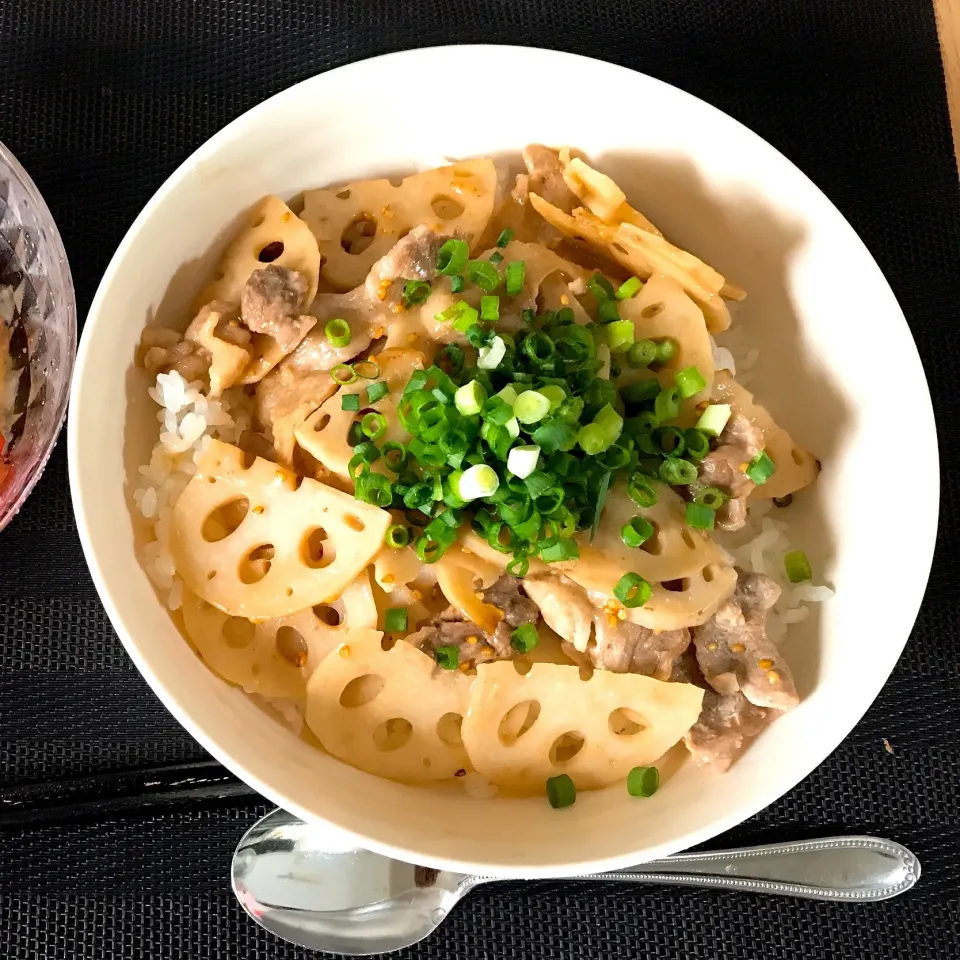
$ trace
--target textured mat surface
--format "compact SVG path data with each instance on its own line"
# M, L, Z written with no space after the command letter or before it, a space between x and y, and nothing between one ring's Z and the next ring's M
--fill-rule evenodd
M957 417L956 279L960 273L960 206L932 8L927 0L698 0L437 2L177 0L1 0L0 5L0 137L14 150L44 193L65 237L83 315L112 252L135 215L173 167L226 122L288 84L351 60L416 45L486 41L551 46L614 61L678 85L723 109L768 139L808 173L849 218L884 269L906 313L928 372L942 433L943 502L940 546L923 612L896 673L864 721L819 771L723 842L753 842L834 832L876 832L910 844L924 862L924 879L913 894L884 905L853 907L666 889L547 884L482 891L463 904L438 935L406 955L442 958L777 958L946 958L960 941L960 732L957 519L960 463L946 426ZM204 804L155 816L18 833L4 838L0 869L0 951L7 958L291 957L304 955L247 923L225 886L225 864L240 833L265 806L248 800ZM62 443L30 502L3 536L0 567L0 785L203 757L137 675L110 628L85 569L71 516ZM410 105L449 108L449 93L438 88ZM923 469L923 454L904 440L904 469ZM895 592L896 570L879 567L876 576ZM897 524L910 521L893 509L887 522L894 547ZM898 402L893 357L890 401Z

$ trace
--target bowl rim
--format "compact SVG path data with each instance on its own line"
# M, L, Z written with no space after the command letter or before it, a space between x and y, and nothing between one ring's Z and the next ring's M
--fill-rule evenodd
M44 198L32 178L7 145L0 139L0 160L10 168L35 206L48 231L48 237L54 257L49 270L56 275L56 282L67 295L66 302L58 305L66 311L67 329L63 369L65 376L64 386L57 404L53 429L18 494L10 500L0 512L0 530L4 529L17 514L38 483L55 448L65 421L72 390L72 381L76 363L78 339L78 325L75 288L66 252L58 226Z
M110 620L132 660L169 711L208 752L263 795L305 820L322 823L348 836L363 847L400 859L444 869L511 878L569 876L572 865L581 873L607 871L671 854L704 842L744 822L786 794L821 765L847 737L876 699L900 658L911 631L907 630L874 690L873 683L861 709L839 737L828 738L810 755L815 759L794 767L775 782L767 782L753 793L749 802L734 812L719 816L703 827L688 830L668 841L646 845L640 859L635 851L593 860L536 866L533 871L500 864L422 853L399 843L383 841L343 827L312 812L272 788L264 778L251 772L190 717L174 690L155 676L135 640L117 625L123 623L99 561L91 546L75 456L81 438L75 416L68 424L69 473L78 531L93 581ZM138 232L181 180L253 118L270 111L277 101L323 78L349 85L350 73L367 69L374 63L390 64L412 57L430 56L445 51L462 51L494 56L499 52L577 63L643 77L645 82L670 91L670 95L694 102L697 109L709 111L728 125L733 124L775 155L777 160L805 182L851 232L896 306L919 363L919 356L912 333L895 296L872 253L840 211L807 175L770 143L736 119L690 93L642 72L598 59L549 49L495 44L449 44L394 52L345 64L295 83L243 112L195 149L156 190L129 228L106 269L87 316L95 323L102 303ZM940 493L939 448L934 444L937 469L931 484L935 507L923 517L923 551L911 561L923 567L923 583L928 582L934 554ZM89 337L83 336L80 343L71 398L80 392L88 359ZM929 389L921 364L922 396L916 395L936 440L935 423ZM910 619L911 629L920 611L922 592Z

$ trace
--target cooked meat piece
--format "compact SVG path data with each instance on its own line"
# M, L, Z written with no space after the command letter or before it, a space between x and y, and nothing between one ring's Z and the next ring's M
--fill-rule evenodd
M539 144L530 144L523 150L522 157L529 175L527 187L530 193L538 194L549 203L568 213L581 204L578 197L567 186L562 175L562 168L557 151Z
M180 335L172 330L161 328L146 328L142 333L139 351L142 365L153 379L159 373L167 373L175 369L187 382L206 381L211 361L210 352L195 342L181 339Z
M314 303L313 315L319 320L313 329L281 364L283 368L297 374L329 371L339 363L347 362L366 350L371 341L371 312L375 310L362 286L345 294L320 294ZM334 347L326 337L324 324L333 317L345 320L351 328L351 339L344 347Z
M719 438L717 448L709 453L699 464L697 487L716 486L731 497L717 510L716 521L718 528L729 531L741 529L747 520L747 499L755 486L744 471L746 466L764 449L762 431L747 418L739 414L733 414Z
M437 233L423 225L418 225L394 245L389 252L373 265L364 285L367 296L374 302L381 302L386 298L397 300L403 295L403 285L392 281L399 280L433 280L437 275L437 264L440 247L450 236Z
M303 308L307 290L306 281L300 273L274 264L252 272L241 294L241 315L244 323L250 331L271 337L285 354L291 352L303 338L305 322L300 315Z
M452 605L405 639L425 652L434 655L438 647L455 645L459 647L459 663L475 664L496 659L508 659L516 655L511 643L511 632L522 624L536 622L538 614L537 606L521 592L521 582L516 578L504 574L490 587L483 591L484 601L500 609L503 616L492 635L482 630L477 624L465 620L460 612Z
M256 415L258 423L271 440L279 462L291 467L295 443L294 432L337 388L328 372L316 373L300 373L282 364L267 375L256 387Z
M689 647L690 635L686 628L658 633L618 617L591 604L582 588L567 578L550 575L525 579L524 586L529 596L536 602L547 625L562 638L564 651L575 661L613 672L642 674L665 680L670 677L676 660Z
M779 596L780 588L770 577L738 570L738 585L733 597L722 606L707 623L693 630L697 660L705 678L712 688L722 695L731 695L739 691L755 706L786 710L796 706L799 700L790 670L778 649L767 637L765 623L766 613Z
M705 693L701 713L697 722L684 737L685 744L696 764L721 772L725 771L742 751L747 740L755 736L777 716L779 712L754 705L740 691L725 696L709 690Z

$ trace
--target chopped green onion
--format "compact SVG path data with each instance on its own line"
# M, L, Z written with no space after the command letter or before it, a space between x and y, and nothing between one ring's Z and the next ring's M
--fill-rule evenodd
M500 234L496 241L496 246L500 248L505 248L512 239L514 235L513 229L509 228L505 228Z
M677 342L669 338L666 338L657 343L657 353L656 362L660 364L664 364L668 362L676 355L678 348Z
M606 300L600 302L598 306L598 319L601 324L608 324L620 321L619 307L615 300Z
M602 513L609 490L611 473L609 470L604 472L601 477L596 496L593 519L590 530L590 541L592 542L596 536L599 526Z
M654 435L657 444L665 457L679 457L684 453L685 447L684 432L674 426L656 428Z
M524 623L513 631L511 635L511 645L519 654L527 654L537 646L539 639L536 627L531 623Z
M506 269L505 280L506 292L508 296L514 297L519 295L523 289L525 278L525 262L521 260L508 263Z
M604 327L604 334L612 354L621 354L629 351L635 340L635 333L633 321L629 320L617 320Z
M350 447L355 447L359 444L363 443L366 439L360 427L359 422L353 421L348 429L347 442Z
M526 576L529 570L529 559L525 556L515 556L511 561L507 563L505 570L511 576L522 578Z
M526 324L531 325L536 319L536 311L532 308L524 308L521 312L522 321Z
M571 778L566 773L546 780L546 792L549 803L555 809L565 808L574 805L576 798L576 788Z
M550 403L551 412L561 405L563 401L567 399L567 395L563 388L555 384L548 384L539 388L538 392L547 398Z
M364 434L372 440L379 439L386 432L387 426L386 419L383 414L376 412L369 412L361 420L361 428Z
M406 466L408 458L408 453L403 444L393 441L389 441L383 444L382 451L382 455L387 466L392 472L399 473Z
M402 300L404 306L418 305L423 303L429 298L431 291L431 283L421 280L407 280L405 284Z
M775 472L776 467L774 462L765 451L761 451L754 460L750 462L745 472L748 478L754 483L758 485L762 485L766 483Z
M561 562L579 558L579 549L575 541L568 539L564 539L552 544L542 547L539 551L540 558L545 562L550 563Z
M807 581L812 579L812 571L810 562L803 550L794 550L787 553L784 558L784 563L785 571L790 582L795 583Z
M680 401L680 392L678 387L675 385L668 389L660 391L656 396L654 404L654 412L662 424L675 418L679 415L681 406Z
M638 548L653 536L654 532L653 525L646 519L638 516L633 518L621 528L621 540L627 546L633 548Z
M489 293L493 292L500 283L500 276L495 266L488 261L476 260L468 260L467 265L467 278L477 286Z
M535 331L528 334L523 342L523 351L537 367L541 367L555 355L556 347L551 337L541 331Z
M369 403L374 403L380 400L389 393L389 387L384 381L378 381L371 384L367 387L367 398Z
M546 416L550 409L550 400L539 392L532 390L527 390L519 395L514 405L514 415L519 422L526 425L539 422Z
M379 378L381 374L380 366L372 359L362 359L354 362L353 365L354 370L358 377L365 379L375 380Z
M518 392L516 388L513 384L508 384L495 394L495 396L500 398L509 405L512 411L518 397Z
M657 349L655 343L648 339L642 339L631 344L627 354L627 360L630 367L635 369L648 367L655 359Z
M553 453L557 451L571 449L576 443L579 431L576 425L556 417L551 417L537 428L531 435L534 442L546 453Z
M638 277L633 276L619 286L615 295L618 300L626 300L631 298L642 289L643 284Z
M636 573L630 572L622 576L614 588L614 595L626 608L633 608L643 606L650 598L652 594L652 588L648 582Z
M458 491L461 498L467 502L492 495L499 487L499 477L493 468L484 464L478 464L468 468L459 479Z
M324 329L325 336L328 342L335 348L341 348L347 346L351 342L352 334L351 329L347 321L341 318L332 318L326 322Z
M503 255L496 251L490 255L489 260L490 263L496 266L503 262Z
M360 408L360 399L359 394L342 394L341 399L341 409L345 411L354 412L358 412Z
M488 345L480 346L477 365L480 369L491 370L497 368L503 359L506 353L506 345L503 339L499 336L495 336Z
M697 428L689 428L683 432L688 456L697 461L702 460L710 451L709 440L706 434Z
M665 483L671 486L680 486L689 484L696 480L697 474L697 467L687 460L672 458L663 461L659 467L659 478Z
M461 301L456 306L456 314L453 320L453 326L458 332L465 333L472 327L476 325L479 317L478 311L465 302Z
M384 617L384 628L385 632L401 632L407 629L408 612L406 608L396 607L386 609Z
M708 506L697 502L687 502L685 510L685 517L687 525L693 528L708 530L714 528L716 514L715 510Z
M487 398L487 392L483 385L477 380L473 380L458 388L455 394L454 400L456 408L463 416L471 416L479 414Z
M481 406L481 416L485 423L502 426L513 417L513 404L503 397L502 393L487 399Z
M694 494L694 502L705 506L714 511L718 510L729 498L728 494L714 486L707 486L697 490Z
M452 277L450 282L451 292L456 293L462 292L465 286L465 281L463 276L458 274Z
M706 382L699 370L696 366L691 366L678 371L675 375L675 382L680 392L680 396L685 399L689 399L706 388Z
M425 535L421 535L416 541L414 547L416 553L419 559L424 563L431 564L439 560L447 550L447 544L439 542L430 538Z
M459 648L455 645L437 647L434 654L437 664L442 668L448 670L454 670L458 668L459 664Z
M611 283L602 273L595 273L587 283L587 290L600 302L615 299L615 293Z
M406 546L409 543L410 535L408 528L398 524L394 524L387 528L385 536L385 544L389 547L396 549Z
M627 789L629 794L634 797L647 798L655 794L659 786L660 779L658 769L652 766L648 767L639 766L632 769L627 776Z
M499 319L499 297L495 295L485 295L480 297L480 320L487 322L496 323Z
M393 498L392 486L389 480L381 474L369 471L356 478L354 495L356 499L369 503L382 508L389 506Z
M507 469L515 476L521 478L528 478L536 469L541 449L535 445L524 445L511 448L507 459Z
M658 382L655 378L641 380L621 389L620 395L624 402L630 404L636 404L645 402L649 400L657 398L662 391Z
M330 371L331 378L337 383L341 385L346 385L354 382L358 379L358 375L353 366L345 363L338 363Z
M708 436L717 437L722 433L732 413L731 405L725 404L713 404L706 407L696 424L696 428Z
M444 242L439 251L437 269L441 275L452 276L459 274L467 264L469 253L469 245L463 240L454 238Z
M650 508L658 503L658 495L650 478L641 473L635 473L629 480L627 486L627 493L637 505L643 508Z

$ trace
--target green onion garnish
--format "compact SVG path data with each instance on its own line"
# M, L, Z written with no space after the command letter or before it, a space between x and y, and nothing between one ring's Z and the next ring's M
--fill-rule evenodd
M621 530L621 540L627 546L633 548L638 548L653 536L654 529L651 523L644 518L640 517L633 517Z
M521 445L510 449L507 460L507 468L513 475L522 479L527 478L536 470L540 454L540 447L533 445Z
M726 404L711 404L704 410L697 423L696 428L709 436L718 437L723 431L732 413L731 406Z
M522 291L525 279L525 262L521 260L508 263L506 268L505 283L507 295L513 297L519 295Z
M605 300L598 303L598 319L601 324L608 324L620 321L619 307L616 300Z
M604 336L612 354L627 353L634 344L635 338L635 333L633 321L627 320L617 320L610 323L603 328Z
M715 511L719 509L729 498L727 494L718 488L713 486L707 486L700 489L694 493L694 502Z
M515 556L512 560L508 562L505 568L506 572L511 576L516 577L521 579L526 576L529 570L529 558L525 556Z
M506 353L506 345L504 340L499 336L494 336L492 340L486 345L479 347L477 365L481 369L488 370L493 370L497 368L503 359Z
M367 398L369 403L375 403L381 399L389 393L389 387L384 381L378 381L371 384L367 387Z
M639 404L655 398L662 392L658 381L654 378L639 381L621 389L620 395L624 402L628 404Z
M706 388L706 382L696 365L679 370L675 375L675 382L680 392L680 396L685 399L689 399Z
M356 412L360 410L360 399L359 394L342 394L341 399L341 409L345 411Z
M381 371L378 364L373 359L362 359L354 362L353 367L357 376L364 379L376 380L380 377Z
M387 426L386 419L383 414L376 412L370 412L363 416L361 420L361 428L364 434L372 440L379 439L386 432Z
M384 630L389 633L396 632L401 632L407 629L408 613L407 608L395 607L386 609L384 617Z
M646 798L655 794L659 786L660 779L658 769L654 767L643 767L639 766L632 769L627 776L627 789L630 796Z
M478 464L468 468L459 479L458 489L459 495L465 502L491 496L498 489L500 481L496 471L491 467L484 464Z
M460 273L466 265L469 257L469 246L465 241L458 239L448 239L441 247L439 251L437 269L441 275L454 276Z
M474 284L489 293L493 292L500 283L500 276L494 265L488 261L476 260L468 260L467 265L467 277Z
M496 247L505 248L514 236L514 231L510 228L505 228L500 234L496 241Z
M645 579L632 571L622 576L614 588L614 595L626 608L633 608L643 606L650 598L652 594L652 587Z
M663 423L676 418L680 412L680 390L676 385L671 388L660 391L656 396L654 404L654 412L658 419Z
M709 444L709 440L706 434L697 428L690 428L683 432L685 441L687 455L691 458L698 461L703 459L709 452L710 448Z
M409 543L410 535L408 528L399 524L394 524L387 528L384 540L385 544L391 548L398 549L404 547Z
M659 467L659 478L665 483L671 486L678 486L687 485L695 481L697 476L697 469L695 465L684 459L671 458L663 461Z
M456 409L464 416L473 416L479 414L487 398L486 388L477 380L473 380L458 388L454 398Z
M774 462L765 451L761 451L754 460L750 462L745 472L749 479L754 483L758 485L762 485L766 483L775 472L776 467Z
M658 427L654 433L654 437L664 457L681 457L685 450L685 437L684 432L674 426Z
M431 290L431 283L421 280L409 280L405 283L402 301L404 306L418 305L423 303L429 298Z
M716 515L715 510L706 505L695 502L687 502L685 510L685 517L687 525L692 528L708 530L714 528Z
M324 333L327 340L334 348L341 348L347 346L351 341L352 336L351 329L347 321L341 318L332 318L326 322L324 329Z
M536 627L531 623L525 623L514 630L511 635L511 645L518 653L523 654L528 653L536 647L539 639Z
M571 778L566 773L546 780L546 792L550 805L555 809L565 808L574 805L576 798L576 788Z
M557 542L541 548L539 551L540 558L545 562L549 563L562 562L579 558L579 549L575 541L568 539L562 539Z
M658 502L658 495L653 485L652 479L641 473L636 473L628 480L627 489L628 494L637 505L643 508L650 508Z
M500 253L495 251L490 255L489 260L490 263L496 266L503 262L504 257Z
M631 298L642 289L643 284L639 278L635 276L625 281L616 291L615 297L619 300L626 300Z
M424 534L417 539L414 546L415 551L419 559L424 563L431 564L438 561L446 551L447 544L432 539Z
M794 550L787 553L784 558L784 564L786 575L791 583L797 583L807 581L812 579L812 570L808 559L803 550Z
M519 394L513 408L514 415L521 424L530 424L537 423L545 417L550 409L550 400L542 394L536 391L529 390Z
M499 322L499 297L495 295L486 295L480 297L480 318L482 321L494 323Z
M354 382L358 379L358 375L353 366L345 363L338 363L330 371L331 378L337 383L341 385L346 385Z
M368 471L356 479L354 495L356 499L384 508L390 505L393 499L393 493L390 481L381 474Z
M676 342L669 338L665 338L657 343L657 351L656 362L660 364L664 364L670 361L676 354L678 350L678 346Z
M536 319L536 312L531 308L524 308L521 312L521 317L523 322L528 325L532 324Z
M648 339L642 339L631 344L628 350L627 357L628 365L632 368L636 369L648 367L656 359L657 348L655 343Z
M456 293L462 292L465 286L465 281L463 276L458 274L452 277L450 282L451 288L451 292Z
M441 668L449 670L455 670L459 665L459 648L454 645L437 647L434 655L437 663Z
M403 470L407 463L408 457L408 453L403 444L393 441L389 441L382 446L382 454L384 461L389 469L395 473L399 473Z
M611 283L605 276L600 273L595 273L587 283L587 290L600 302L615 299L615 293Z

